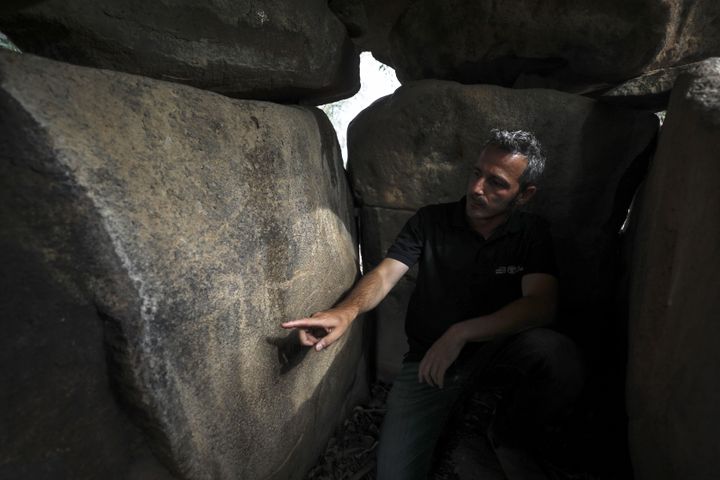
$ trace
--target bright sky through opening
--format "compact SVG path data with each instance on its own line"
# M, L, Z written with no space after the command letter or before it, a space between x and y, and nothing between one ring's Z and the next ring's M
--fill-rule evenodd
M352 97L333 103L320 106L330 119L336 131L339 143L342 151L343 163L347 164L347 128L350 122L364 109L379 98L393 93L400 85L392 68L375 60L369 52L363 52L360 56L360 73L361 87L358 93Z

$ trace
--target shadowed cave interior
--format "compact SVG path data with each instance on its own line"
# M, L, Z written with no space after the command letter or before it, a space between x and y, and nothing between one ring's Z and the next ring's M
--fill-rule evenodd
M720 479L716 433L720 425L719 301L720 181L720 4L712 0L641 0L594 3L397 0L182 2L15 0L0 6L0 123L2 302L0 479L375 479L377 449L387 396L408 348L403 323L418 273L413 267L375 309L363 315L339 341L321 353L304 346L279 324L337 305L359 278L380 263L406 221L422 206L457 201L466 191L468 174L493 128L533 131L544 147L548 161L536 196L523 208L550 221L561 291L554 328L573 339L582 354L586 378L580 398L547 426L536 457L548 479ZM433 453L432 479L513 479L500 465L487 435L500 397L480 387L461 396ZM378 88L359 70L375 60L374 74L396 82Z

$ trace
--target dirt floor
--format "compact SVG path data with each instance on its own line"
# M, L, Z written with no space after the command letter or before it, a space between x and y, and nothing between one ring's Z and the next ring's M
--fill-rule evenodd
M390 385L376 382L371 388L371 398L366 404L355 407L351 415L330 440L323 455L306 476L306 480L375 480L375 458L380 432L380 428L385 412L385 403ZM491 407L483 396L472 396L463 415L458 416L450 426L451 434L439 440L432 478L436 480L462 480L467 479L502 480L506 478L489 442L484 434L491 418ZM546 464L548 480L601 480L609 477L593 475L589 473Z
M350 417L343 424L336 434L330 440L323 455L306 476L306 480L368 480L375 479L375 453L378 443L381 423L385 413L385 401L391 385L376 383L371 386L371 398L367 404L355 407Z

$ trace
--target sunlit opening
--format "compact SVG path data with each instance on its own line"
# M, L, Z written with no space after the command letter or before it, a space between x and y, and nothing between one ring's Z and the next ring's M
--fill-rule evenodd
M360 73L361 87L358 93L350 98L320 106L329 118L335 128L342 152L343 164L347 164L347 128L350 122L364 109L379 98L393 93L400 85L395 74L394 69L377 61L369 52L363 52L360 56Z
M20 51L17 46L12 43L1 31L0 34L0 48L2 48L18 52L20 52Z

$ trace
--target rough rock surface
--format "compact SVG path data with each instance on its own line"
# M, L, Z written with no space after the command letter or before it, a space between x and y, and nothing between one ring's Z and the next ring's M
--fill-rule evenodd
M489 83L512 87L519 80L523 86L541 86L575 92L588 91L636 77L648 71L692 62L720 54L720 4L714 0L645 0L629 2L622 0L560 2L529 0L518 2L455 0L397 0L389 3L403 9L401 14L388 5L383 8L385 19L370 15L370 31L381 30L380 26L393 22L389 37L389 56L376 32L372 47L377 58L388 58L402 82L430 78L456 80L465 83Z
M357 10L352 20L356 23L366 21L365 31L357 38L352 39L361 51L370 51L375 58L384 64L392 65L389 42L389 35L396 21L414 0L360 0L364 7L364 18ZM346 23L351 19L345 19Z
M702 61L676 67L658 70L630 80L619 85L603 93L598 99L618 105L659 111L666 110L673 87L678 77L684 74L693 74L704 69L706 62Z
M349 167L355 192L365 208L413 211L423 205L458 200L464 193L469 170L491 128L528 129L536 132L548 152L546 175L530 208L551 220L561 274L563 315L567 328L591 342L600 342L611 320L603 316L613 295L614 274L611 261L614 238L627 210L629 198L617 203L619 186L627 181L622 178L634 160L654 138L658 122L653 114L617 109L580 96L545 90L513 90L492 86L467 86L452 82L427 80L404 85L393 94L376 102L357 117L349 128ZM372 213L380 221L364 226L363 246L372 238L393 239L402 226L404 215ZM370 257L384 254L383 247L369 245Z
M174 1L112 0L49 0L0 19L0 29L23 51L77 64L128 72L159 79L183 83L235 97L320 104L352 96L359 88L359 61L345 27L328 8L327 1L313 0L300 3L277 0L243 0L234 2L187 0Z
M0 15L5 15L38 3L44 0L4 0L0 6Z
M0 306L6 331L2 338L0 468L2 478L164 478L157 470L190 479L301 478L363 388L362 334L355 330L324 354L307 353L278 323L331 306L355 281L357 268L351 201L338 147L328 120L318 110L231 99L189 87L120 73L72 66L32 56L0 52L0 157L3 284ZM146 477L130 469L142 459L150 466L138 467ZM149 452L146 443L166 467L161 467Z
M716 435L720 427L720 351L717 344L720 337L720 219L720 192L717 187L720 182L720 164L717 153L720 149L720 60L713 59L691 74L679 78L674 89L655 158L637 208L638 223L633 244L633 273L631 295L627 404L630 421L630 443L635 475L638 480L689 478L705 479L720 478L720 448Z
M330 9L346 27L351 38L359 37L366 33L368 26L367 14L362 0L329 0L328 5Z

